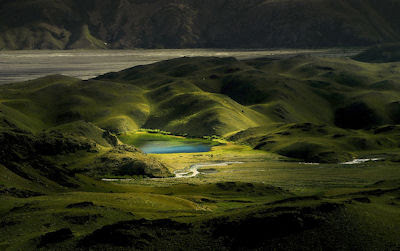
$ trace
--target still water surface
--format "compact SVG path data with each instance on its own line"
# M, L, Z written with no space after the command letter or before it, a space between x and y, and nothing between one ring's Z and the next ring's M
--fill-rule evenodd
M203 143L192 141L194 142L188 141L149 141L140 146L138 146L142 151L146 153L159 154L184 153L186 153L209 152L211 149L211 145L210 145Z

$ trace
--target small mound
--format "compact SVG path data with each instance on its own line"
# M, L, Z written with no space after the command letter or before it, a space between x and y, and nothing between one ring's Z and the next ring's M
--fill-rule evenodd
M386 188L400 187L400 179L395 179L391 180L382 180L378 181L373 184L367 186L365 187Z
M103 216L99 214L87 214L83 215L74 215L62 217L64 218L62 219L71 224L78 225L85 225L89 223L97 222L99 218L102 218Z
M294 158L302 160L306 162L329 163L336 163L344 161L350 159L351 155L348 153L340 151L336 151L335 149L329 148L319 144L307 142L296 142L280 149L277 152L282 155L287 157Z
M81 121L76 121L71 123L65 124L55 127L49 129L49 132L53 132L63 134L74 137L78 137L83 140L89 140L94 142L97 144L104 146L114 146L118 145L118 139L108 131L101 129L92 123L79 120Z
M353 59L364 62L375 63L379 63L396 62L400 61L400 44L386 44L384 45L379 45L371 48L353 57Z
M280 240L289 236L305 236L304 233L309 232L316 231L322 227L328 225L328 215L337 213L345 207L341 204L326 202L318 202L315 206L308 207L294 206L281 206L270 208L263 208L246 215L240 214L227 217L215 218L205 223L211 230L213 237L223 237L225 244L240 249L245 248L258 249L262 246L262 249L270 249L268 245L274 244L274 240ZM283 249L281 250L292 250L292 248Z
M0 185L0 196L2 195L14 197L19 198L27 198L39 196L43 195L42 193L34 192L35 191L26 190L15 188L9 188L5 187L2 185Z
M393 102L389 104L388 105L389 115L393 122L397 124L400 124L400 102L396 101L398 102Z
M57 243L58 243L74 237L73 236L72 231L68 228L64 228L53 232L46 233L45 235L41 236L39 245L38 246L39 248L44 247L50 244Z
M361 203L371 203L371 200L367 197L356 197L358 198L353 198L353 200Z
M79 202L81 203L76 203L68 205L66 208L70 209L75 208L85 208L94 206L94 203L92 202Z
M238 182L220 182L215 184L215 187L218 189L214 191L216 192L229 193L233 193L262 194L280 195L288 193L288 192L282 189L282 188L269 185L259 184L248 183Z
M396 81L392 80L384 80L376 82L369 86L373 89L379 91L399 91L400 89L400 83Z
M337 109L335 113L335 125L342 128L353 129L361 129L370 128L377 125L381 122L381 119L375 111L371 109L368 105L362 102L356 102L342 108Z
M102 248L111 246L116 247L134 247L140 249L148 249L157 243L157 239L170 238L175 235L183 234L187 233L190 228L190 225L183 223L179 223L170 219L154 220L148 220L142 219L140 220L136 220L120 222L110 225L105 226L93 232L81 240L79 244L80 247L97 247Z
M132 131L138 129L138 127L134 120L132 118L122 115L124 116L110 117L109 117L105 119L98 122L99 127L100 127L112 132L117 133L128 131Z
M139 152L136 148L125 145L116 147L95 159L90 168L83 170L88 175L101 178L106 177L123 177L142 176L155 178L168 177L172 176L167 167L163 163L156 159Z

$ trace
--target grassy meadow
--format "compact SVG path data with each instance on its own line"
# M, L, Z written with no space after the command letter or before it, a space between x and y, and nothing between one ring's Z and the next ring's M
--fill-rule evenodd
M31 81L0 86L0 250L66 249L99 250L165 249L206 250L255 249L278 250L395 250L400 248L400 161L399 140L400 64L396 62L384 63L366 63L347 58L298 57L278 59L263 58L239 61L233 58L215 58L203 57L175 59L107 74L85 81L60 75L50 76ZM173 145L206 144L211 151L186 153L146 154L139 148L147 143L160 141ZM175 177L175 172L200 172L193 177Z
M211 221L230 221L246 225L256 219L274 218L292 214L304 221L309 217L323 217L322 223L306 231L301 227L299 231L306 237L300 241L291 239L290 235L284 234L288 239L286 248L298 243L305 245L313 244L316 237L319 241L331 239L333 246L340 239L343 245L357 244L359 248L363 247L368 234L375 233L367 239L377 248L397 244L397 232L400 226L400 203L399 199L400 171L398 164L385 160L352 165L336 164L318 164L302 163L258 150L253 150L248 146L226 142L205 153L154 154L153 157L165 163L172 171L186 168L196 163L244 162L230 165L200 168L200 174L193 178L129 178L114 182L90 181L92 188L82 187L74 191L57 192L28 198L1 197L2 231L1 246L7 249L29 249L40 244L46 233L65 228L72 230L73 236L59 242L62 235L58 236L56 243L50 242L43 247L55 248L86 247L78 241L86 236L92 236L95 231L105 226L121 222L144 219L149 222L165 219L184 224L188 232L178 246L196 248L229 247L233 241L223 241L207 235L205 231L212 231L214 224L206 225ZM99 238L92 244L101 247L137 247L138 244L120 243L116 240ZM141 240L144 233L150 234L146 247L162 247L149 241L161 238L151 234L154 228L146 226L136 240ZM255 230L272 231L268 225L256 226ZM122 230L129 236L134 237L137 230ZM258 245L277 245L268 237L266 243L258 243ZM222 234L227 238L238 239L227 232ZM330 231L334 233L334 237L323 236ZM241 243L241 247L248 247L249 243ZM303 211L312 210L305 216ZM175 231L171 225L168 231ZM201 247L208 240L208 246Z

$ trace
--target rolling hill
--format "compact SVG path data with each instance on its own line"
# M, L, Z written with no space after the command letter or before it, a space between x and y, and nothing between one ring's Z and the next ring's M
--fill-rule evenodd
M349 129L366 129L380 125L396 123L396 111L398 76L398 68L396 64L389 68L385 65L366 64L346 59L333 59L299 56L293 58L280 60L262 59L239 61L232 58L183 58L165 61L147 66L140 66L117 73L111 73L98 77L97 80L129 83L147 90L148 100L158 107L150 113L150 119L144 126L152 123L153 117L160 117L163 122L179 120L179 116L191 119L210 109L220 109L229 108L230 117L234 118L235 123L226 123L231 126L237 124L236 128L241 129L269 123L299 123L303 122L322 123ZM218 127L208 127L208 134L224 135L234 129L224 130L224 120L219 116L214 119ZM169 128L178 133L179 126ZM166 125L160 124L159 129L167 129ZM173 117L169 117L171 109ZM156 114L162 109L162 114ZM187 129L186 133L193 134ZM201 132L198 136L205 135ZM190 126L186 121L185 125Z
M41 0L20 1L0 0L0 49L99 49L110 48L117 49L124 48L264 48L304 48L350 46L363 46L386 42L398 42L400 38L399 2L395 0L375 1L345 0L341 1L329 0L286 0L276 1L272 0L198 1L193 0L177 1L154 0L150 1L132 0L105 1L93 0L80 1L74 0L59 1Z
M308 161L323 162L338 162L348 160L361 151L378 151L398 147L398 115L400 111L400 69L398 64L369 64L347 59L298 56L286 59L259 59L240 61L233 58L178 58L144 66L139 66L116 73L109 73L87 81L57 75L26 82L2 86L0 95L2 122L2 128L24 133L37 134L44 131L71 135L75 138L101 146L114 147L118 145L117 140L108 135L123 133L141 128L156 129L193 137L211 136L215 135L248 144L253 147Z
M239 61L233 58L200 57L174 59L106 74L88 81L59 75L49 76L31 81L0 85L0 249L28 250L33 249L92 249L97 250L168 249L272 249L293 250L326 249L395 250L398 246L398 231L400 224L399 149L400 63L366 63L345 58L325 58L299 56L285 59L263 58ZM213 136L221 141L212 152L188 154L179 153L160 156L148 155L129 144L129 134L141 128L162 130L189 137ZM217 163L218 167L201 169L202 174L192 178L160 179L173 176L172 172L190 163ZM379 160L353 165L341 163L356 158L375 158ZM117 178L117 182L105 183L102 178ZM229 165L221 161L238 161Z
M377 63L383 63L396 62L400 61L400 44L384 44L382 45L378 45L367 50L353 57L356 60L364 62Z
M120 107L114 101L123 95L118 84L107 83L111 89L85 86L78 87L85 83L78 79L61 76L50 76L48 77L9 86L2 87L0 110L0 142L2 146L0 166L4 175L0 177L2 183L22 191L26 190L31 192L56 191L73 188L78 190L87 187L88 180L81 178L82 173L95 177L119 177L137 175L142 175L152 177L165 177L171 175L165 165L152 158L146 156L136 148L124 145L111 132L116 127L122 130L132 130L138 128L133 119L140 121L134 114L140 114L139 109L143 104L133 108L137 88L133 86L126 86L134 96L126 96L126 100L120 99ZM9 178L14 176L18 177L18 182ZM101 98L103 106L97 105ZM93 112L90 107L97 107ZM114 96L110 90L116 91ZM111 99L111 103L107 103L107 99ZM131 116L126 120L127 113ZM120 108L125 106L126 111Z

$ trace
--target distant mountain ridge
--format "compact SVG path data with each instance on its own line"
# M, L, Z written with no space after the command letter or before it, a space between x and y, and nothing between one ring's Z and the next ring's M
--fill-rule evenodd
M299 48L304 47L361 46L400 41L400 2L396 0L283 0L279 1L273 0L205 0L201 1L191 0L87 0L83 1L73 0L32 0L26 1L0 0L0 49L84 49L109 48L116 49L139 48L259 48L288 47Z

